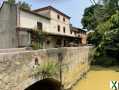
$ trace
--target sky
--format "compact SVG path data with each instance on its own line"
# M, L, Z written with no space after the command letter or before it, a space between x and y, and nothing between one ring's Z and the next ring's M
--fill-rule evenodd
M93 4L89 1L91 0L23 0L28 3L32 6L32 9L35 9L50 5L61 11L67 15L71 17L71 21L70 19L72 25L76 27L82 28L81 21L82 15L83 17L84 9L90 6L91 5ZM1 4L3 0L0 0L0 2Z

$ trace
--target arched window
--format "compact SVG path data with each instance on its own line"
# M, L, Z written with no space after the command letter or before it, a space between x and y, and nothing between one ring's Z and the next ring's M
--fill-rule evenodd
M42 26L43 27L41 22L37 22L37 28L40 30L42 30Z
M72 34L72 31L69 32Z
M65 23L65 18L63 16L63 20Z
M66 30L65 29L67 28L63 27L63 31L65 34Z
M60 32L60 25L57 26L58 32Z
M60 15L58 13L57 18L58 19L60 19Z

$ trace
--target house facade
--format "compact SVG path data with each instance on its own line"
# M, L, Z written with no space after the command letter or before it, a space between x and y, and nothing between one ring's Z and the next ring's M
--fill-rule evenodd
M79 37L79 44L82 45L86 45L87 43L87 32L79 28L75 27L70 26L72 27L70 27L71 33L72 33L76 36Z
M0 48L11 48L24 47L31 46L32 42L32 31L34 30L38 30L41 32L46 33L46 37L44 41L43 42L43 48L47 48L60 47L70 46L70 43L76 43L78 46L80 42L82 44L86 44L86 39L85 37L85 40L83 40L85 36L86 37L86 32L80 29L73 27L72 29L70 22L70 17L67 15L56 9L51 6L46 7L30 11L30 10L21 9L18 5L10 5L6 2L4 2L1 7L0 10ZM84 32L82 33L82 35L80 31ZM84 37L81 36L83 35ZM84 41L85 41L85 42L81 42Z

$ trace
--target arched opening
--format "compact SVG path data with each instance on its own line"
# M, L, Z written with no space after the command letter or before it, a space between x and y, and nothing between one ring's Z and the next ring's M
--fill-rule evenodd
M37 82L33 84L24 90L63 90L62 87L61 83L57 80L50 78L46 78L48 79L44 79Z

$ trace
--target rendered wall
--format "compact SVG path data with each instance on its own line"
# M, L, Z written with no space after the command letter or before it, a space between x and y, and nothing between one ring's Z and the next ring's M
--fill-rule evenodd
M17 44L16 29L16 5L12 5L12 6L9 5L5 2L4 2L0 10L0 48L16 48L18 43Z
M30 13L20 10L20 23L19 27L21 27L33 29L37 29L37 22L41 22L43 26L43 31L50 31L49 24L49 20L43 18Z

